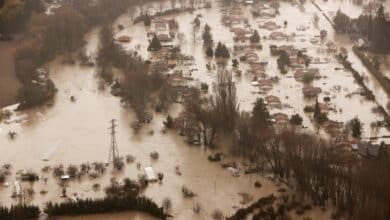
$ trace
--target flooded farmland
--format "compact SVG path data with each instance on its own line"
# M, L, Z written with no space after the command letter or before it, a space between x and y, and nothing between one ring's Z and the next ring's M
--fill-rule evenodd
M287 185L275 181L266 174L243 174L249 162L247 158L232 154L230 139L220 135L217 140L216 149L190 145L174 130L165 131L164 122L168 114L174 117L178 116L183 108L182 104L176 103L170 106L167 113L154 112L152 122L144 125L138 133L133 132L131 124L136 116L133 109L111 94L109 85L105 86L96 66L86 66L79 63L69 64L62 62L65 57L61 56L44 65L58 90L52 103L42 106L15 112L12 117L21 119L0 122L0 164L11 164L11 174L0 188L0 204L9 206L19 202L20 198L11 196L15 190L13 182L17 180L19 170L39 172L40 179L36 183L21 182L22 188L31 189L36 193L27 197L27 202L43 206L50 201L61 202L69 199L61 197L63 183L48 172L40 171L45 167L77 165L84 163L107 162L110 152L110 120L117 119L116 138L119 156L133 155L134 161L126 163L122 171L114 171L112 165L108 166L104 174L94 178L83 177L66 183L66 192L70 198L101 198L105 196L104 187L108 186L114 177L136 179L145 167L153 167L154 171L164 173L164 181L149 184L142 193L160 205L168 197L172 203L172 219L210 219L215 210L222 210L225 216L232 216L240 207L245 207L251 202L244 202L243 195L250 195L252 201L271 194L281 195L280 188ZM154 17L154 21L174 18L179 24L172 44L179 45L181 53L192 57L190 64L174 67L192 80L188 83L198 87L205 82L212 88L216 81L218 69L207 67L217 65L216 60L206 57L202 39L203 27L207 23L211 28L214 43L223 42L229 49L231 56L225 68L232 72L240 111L251 111L257 98L268 100L277 97L278 105L268 107L270 114L301 115L303 120L300 130L326 138L334 139L338 136L315 124L313 115L304 111L305 106L314 106L317 100L322 104L330 120L344 125L357 116L362 123L362 140L375 137L380 141L389 142L389 127L373 126L376 122L383 121L390 110L386 109L390 97L351 49L355 43L346 36L335 32L330 23L312 2L281 2L276 16L253 16L253 11L272 11L268 3L227 5L215 0L210 8L199 2L195 11ZM134 23L134 18L143 10L172 7L170 2L158 3L147 3L120 16L113 24L115 40L121 36L130 36L131 42L118 44L126 51L136 51L146 60L153 60L153 55L148 50L149 43L148 32L155 31L153 25L146 27L143 22ZM281 74L277 62L278 56L273 56L270 46L290 48L304 51L312 59L310 67L318 72L318 78L307 84L297 78L297 72L305 70L304 64L289 68L286 74ZM239 68L240 74L231 66L231 60L239 59L249 51L235 48L248 46L248 42L236 42L233 27L251 31L255 29L259 32L261 49L250 49L262 64L263 72L258 75L252 73L254 67L250 62L240 61ZM337 51L342 47L346 48L349 61L364 79L364 84L376 95L373 101L361 95L362 89L353 76L338 60L334 52L329 51L329 41ZM326 15L333 16L339 8L352 17L358 17L363 11L362 6L346 0L317 1ZM155 219L150 216L136 212L127 212L120 214L111 214L69 217L62 217L58 219ZM99 35L102 27L95 27L85 35L85 54L95 60L100 46ZM241 169L239 177L228 170L208 161L208 156L217 152L224 152L223 162L236 162ZM309 217L313 219L330 219L331 211L314 208L300 217L293 213L294 219ZM305 96L305 88L320 88L321 92L315 98ZM196 195L192 200L182 196L182 186L188 186ZM225 25L222 19L230 16L239 18L234 25ZM198 202L202 208L201 214L194 214L193 208ZM194 28L192 22L197 15L202 28ZM260 27L268 22L274 22L276 28ZM155 150L160 157L155 161L149 156ZM262 89L262 82L271 84L270 88ZM320 38L321 29L327 31L326 37ZM375 111L380 106L384 106L386 112ZM12 140L8 135L11 131L17 134ZM283 36L276 39L272 35L276 32ZM255 182L261 182L261 188L254 187ZM122 30L116 30L119 25L123 26ZM179 167L180 175L176 172ZM6 109L13 110L12 106Z

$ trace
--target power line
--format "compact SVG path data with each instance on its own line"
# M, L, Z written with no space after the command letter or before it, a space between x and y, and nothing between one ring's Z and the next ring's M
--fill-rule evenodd
M109 122L111 122L111 127L109 128L111 131L111 139L108 158L108 163L115 161L117 158L118 160L119 155L117 147L116 136L116 132L115 128L117 127L116 121L117 120L113 119Z

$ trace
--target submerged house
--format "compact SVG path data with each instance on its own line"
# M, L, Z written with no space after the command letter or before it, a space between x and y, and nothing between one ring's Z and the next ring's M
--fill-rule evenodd
M272 31L276 30L277 29L281 28L282 27L276 24L276 23L272 21L267 21L269 22L265 22L264 24L259 25L259 28L266 29Z
M358 154L361 156L368 158L376 158L379 156L380 150L381 145L377 143L372 142L360 141L358 144Z
M275 113L271 115L271 119L275 126L279 128L284 128L288 125L289 121L288 115L284 113L278 112L279 113Z
M162 33L163 34L158 34L157 37L160 42L171 42L172 40L172 39L168 34Z
M287 38L288 36L285 34L281 32L277 31L273 32L269 35L269 37L270 39L275 40L282 40Z
M269 97L268 95L265 99L267 103L266 104L271 107L276 108L281 108L281 102L279 98L275 96L271 95Z
M305 97L310 98L312 98L318 96L321 92L322 91L321 88L317 87L309 86L305 86L302 90L303 93Z

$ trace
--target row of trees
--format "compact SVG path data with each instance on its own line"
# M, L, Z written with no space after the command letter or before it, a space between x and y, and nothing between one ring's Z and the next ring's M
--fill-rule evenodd
M333 20L335 27L336 31L343 32L347 32L350 34L357 34L367 39L370 43L370 48L374 51L380 53L390 53L390 44L388 40L390 37L390 20L387 19L385 14L383 5L380 5L375 15L362 15L355 19L352 19L343 13L339 10Z
M10 208L6 207L0 207L0 219L5 220L9 220L28 219L35 219L39 217L40 213L39 207L38 206L30 205L17 205L15 206L11 206Z
M111 212L130 211L140 211L145 212L151 215L160 219L165 219L169 216L164 213L163 208L159 207L155 202L148 198L141 196L133 197L135 196L124 196L122 197L107 197L100 199L78 199L77 201L71 202L56 203L54 204L50 202L46 205L45 211L49 216L74 215L90 214L107 213Z

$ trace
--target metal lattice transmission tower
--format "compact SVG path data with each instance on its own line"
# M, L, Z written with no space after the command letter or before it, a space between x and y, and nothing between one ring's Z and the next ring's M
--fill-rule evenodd
M111 127L109 128L111 131L111 141L110 146L108 159L108 163L112 162L119 158L119 155L117 147L116 136L116 132L115 128L117 127L115 118L114 120L113 118L111 121Z

